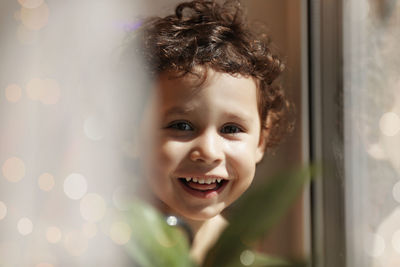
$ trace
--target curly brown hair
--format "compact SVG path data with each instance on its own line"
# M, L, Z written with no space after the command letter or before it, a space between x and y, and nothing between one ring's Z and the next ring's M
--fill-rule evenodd
M142 56L150 68L150 72L156 77L166 71L176 72L183 76L189 73L195 73L195 67L211 68L215 71L255 78L258 86L258 108L263 129L267 130L266 146L271 147L279 143L292 126L288 117L289 103L286 98L282 87L274 82L284 69L284 65L279 57L271 51L270 42L266 33L257 33L250 28L245 16L239 0L227 0L222 5L212 0L196 0L189 2L183 2L176 7L175 14L160 18L150 18L143 22L138 31Z

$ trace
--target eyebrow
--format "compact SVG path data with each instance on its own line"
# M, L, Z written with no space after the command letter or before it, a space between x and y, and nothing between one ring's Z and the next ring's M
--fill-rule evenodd
M164 118L166 118L173 115L186 115L191 113L195 111L195 108L191 107L180 107L176 106L168 109L167 110L164 114ZM250 122L254 119L253 116L249 116L249 115L245 113L237 114L229 112L227 112L224 114L229 120L236 121L236 120L243 121L250 121Z
M187 107L173 107L169 109L164 113L164 117L167 117L173 115L185 115L193 111L194 109L195 108Z
M227 113L226 116L231 120L236 121L234 120L247 121L252 121L253 117L248 115L249 114L242 114L238 115L233 113Z

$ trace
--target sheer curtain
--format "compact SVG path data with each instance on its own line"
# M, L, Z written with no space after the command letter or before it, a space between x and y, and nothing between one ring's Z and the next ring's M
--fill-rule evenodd
M144 1L87 1L16 0L0 2L1 21L0 26L0 163L1 167L0 186L0 266L33 266L37 267L66 266L126 266L129 262L121 246L129 241L131 231L121 215L137 188L135 164L135 123L138 115L135 108L141 100L137 93L145 84L145 76L140 73L131 73L128 80L120 81L119 57L126 35L134 31L140 23L140 18L151 11Z

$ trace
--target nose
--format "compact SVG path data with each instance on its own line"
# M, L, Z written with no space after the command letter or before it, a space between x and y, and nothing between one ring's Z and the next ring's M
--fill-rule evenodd
M190 152L190 159L195 162L200 162L210 164L217 163L223 160L222 140L220 140L220 137L217 132L212 130L209 130L204 132L195 138L193 148Z

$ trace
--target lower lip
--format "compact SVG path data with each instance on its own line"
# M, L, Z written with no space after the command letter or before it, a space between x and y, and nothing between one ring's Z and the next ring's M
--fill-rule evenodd
M194 196L199 198L206 199L210 199L218 196L224 189L228 183L230 181L223 181L221 186L214 190L206 190L204 191L193 189L186 185L184 181L179 180L178 182L179 182L185 191Z

